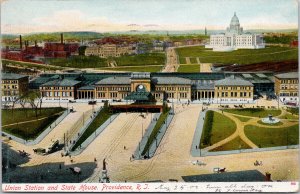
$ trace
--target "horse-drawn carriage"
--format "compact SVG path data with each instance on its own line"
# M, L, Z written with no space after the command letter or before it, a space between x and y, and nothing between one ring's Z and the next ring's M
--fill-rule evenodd
M213 172L217 173L221 173L225 172L226 168L221 168L217 167L213 169Z

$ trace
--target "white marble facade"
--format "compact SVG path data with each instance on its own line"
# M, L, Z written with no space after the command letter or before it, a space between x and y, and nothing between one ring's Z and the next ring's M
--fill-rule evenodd
M205 45L205 48L212 48L214 52L215 51L231 51L239 49L256 49L265 48L265 45L262 34L253 34L248 32L246 33L243 32L243 28L241 27L240 26L239 20L235 12L234 15L231 20L230 25L231 26L227 27L227 28L225 33L215 34L210 36L210 39L209 44Z

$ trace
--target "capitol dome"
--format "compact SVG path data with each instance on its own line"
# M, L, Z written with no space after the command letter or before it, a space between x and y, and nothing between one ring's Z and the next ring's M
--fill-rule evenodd
M240 25L238 17L237 18L236 13L234 13L234 15L231 20L230 25L231 26L239 26Z

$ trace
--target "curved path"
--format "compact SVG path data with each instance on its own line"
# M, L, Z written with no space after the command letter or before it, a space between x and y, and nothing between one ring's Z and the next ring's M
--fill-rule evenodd
M259 127L272 128L278 128L289 127L295 125L296 125L293 119L284 119L285 123L281 125L274 126L270 125L266 125L258 123L261 119L262 118L257 117L240 115L226 112L224 110L223 112L218 110L217 112L224 115L232 120L236 123L236 131L228 137L214 144L203 149L203 150L208 151L212 150L227 143L231 141L237 137L239 137L248 145L252 148L257 148L259 147L255 144L245 135L244 128L247 125L254 125ZM240 121L236 116L241 117L248 118L251 119L245 122ZM281 114L275 117L281 117L287 114L288 114L286 110L281 110Z

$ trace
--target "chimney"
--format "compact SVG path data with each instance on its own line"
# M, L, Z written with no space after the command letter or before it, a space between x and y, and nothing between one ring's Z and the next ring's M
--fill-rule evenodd
M63 33L61 33L61 44L63 44Z
M22 50L22 36L20 34L19 38L20 44L20 50Z

